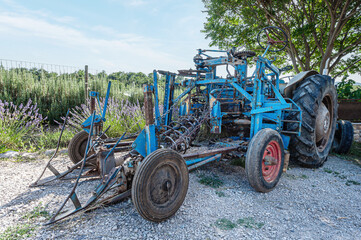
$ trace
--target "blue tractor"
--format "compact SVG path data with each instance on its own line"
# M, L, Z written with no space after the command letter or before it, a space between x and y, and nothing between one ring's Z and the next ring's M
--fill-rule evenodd
M283 72L291 70L290 66L280 69L273 64L276 59L267 59L266 54L283 50L288 43L286 35L282 29L275 27L268 27L261 30L257 38L259 45L264 49L264 53L258 57L254 51L237 51L233 49L227 51L199 49L194 59L195 69L179 70L178 74L166 71L154 71L154 83L144 86L144 113L146 121L146 127L137 135L124 134L118 139L107 138L103 125L110 88L110 82L102 114L96 115L95 107L99 94L91 91L91 115L83 124L84 131L77 134L69 145L69 156L75 165L60 174L49 162L46 167L56 175L46 179L39 178L32 186L38 186L57 179L64 179L70 172L79 171L73 188L64 203L48 223L55 222L79 211L88 209L100 204L109 204L131 196L135 207L141 216L150 221L160 222L174 215L182 204L188 190L188 172L207 163L222 159L223 155L233 153L240 157L245 156L245 171L250 184L257 192L269 192L275 188L290 157L306 167L319 167L325 162L331 149L336 128L337 112L337 96L333 80L328 75L321 75L314 71L303 72L295 76L284 89L280 89L280 76ZM82 177L89 177L87 169L92 169L101 180L88 201L83 203L79 200L75 191ZM159 75L164 75L164 98L159 100ZM209 139L216 139L210 147L208 141L196 141L200 133L206 131ZM76 208L62 214L65 203L70 200ZM226 77L218 77L217 70L221 66L225 67ZM256 66L254 72L248 73L250 63ZM176 76L183 76L183 81L177 83Z

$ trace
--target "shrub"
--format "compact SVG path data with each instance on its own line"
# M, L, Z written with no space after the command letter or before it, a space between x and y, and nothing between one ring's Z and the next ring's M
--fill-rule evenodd
M350 80L346 80L345 77L342 81L337 84L337 87L338 99L361 99L361 87L355 85L356 81L349 79Z
M109 126L111 126L107 133L108 137L118 137L126 131L129 133L134 133L144 128L145 124L145 118L144 120L143 110L139 102L132 103L128 100L119 100L115 98L109 98L106 115L105 114L106 121L104 124L104 130ZM67 121L67 126L75 132L81 131L81 124L91 115L89 107L84 104L82 104L73 108L70 111L69 117ZM103 109L105 99L101 98L101 108ZM96 111L100 115L101 113L98 105ZM63 122L66 117L62 117ZM61 126L62 124L61 122L57 123Z
M48 121L52 124L55 119L59 121L61 116L64 116L68 109L78 106L85 103L85 94L84 71L80 70L72 73L65 73L59 74L55 72L49 72L42 69L32 68L34 69L16 68L6 69L0 64L0 90L0 99L12 102L17 105L27 101L30 98L36 103L42 116L46 116ZM132 103L136 103L136 99L142 101L143 97L142 87L141 83L149 81L149 78L139 73L139 76L126 79L113 79L110 94L113 97L119 99L129 99ZM107 90L108 80L112 80L112 78L106 76L106 74L91 75L90 73L88 83L90 89L105 94ZM132 73L124 73L124 77L129 76L136 76ZM133 80L133 84L128 84Z
M39 113L39 109L37 105L33 105L31 99L29 99L26 105L21 104L16 106L13 102L9 102L0 100L0 144L2 149L8 148L9 149L13 149L32 148L35 144L35 140L37 135L41 133L42 129L42 123L44 122L45 118Z

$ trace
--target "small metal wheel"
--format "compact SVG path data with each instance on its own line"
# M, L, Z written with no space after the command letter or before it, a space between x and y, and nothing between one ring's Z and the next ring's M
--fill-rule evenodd
M138 212L144 219L156 222L160 222L169 218L175 214L182 204L187 193L189 180L188 169L184 160L178 153L170 149L159 149L148 155L142 162L141 162L136 171L132 184L132 200Z
M248 147L245 166L246 174L250 184L256 191L261 192L268 192L274 189L278 182L281 176L283 168L284 162L284 148L282 139L279 133L272 129L267 128L261 130L252 138Z
M82 160L83 159L86 148L87 141L89 136L87 132L83 130L83 131L78 132L71 140L68 146L68 154L70 158L71 161L75 164Z

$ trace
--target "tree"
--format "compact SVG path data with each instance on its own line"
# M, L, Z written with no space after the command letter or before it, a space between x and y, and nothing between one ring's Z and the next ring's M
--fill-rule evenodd
M252 50L256 49L256 36L259 30L266 26L273 25L280 27L285 31L289 41L285 51L279 53L280 57L288 55L289 59L280 59L285 63L291 61L296 73L313 69L322 72L329 58L329 72L335 76L349 73L360 72L361 68L361 0L237 0L203 0L208 16L202 32L206 33L206 38L211 38L211 46L218 46L223 49L235 46Z

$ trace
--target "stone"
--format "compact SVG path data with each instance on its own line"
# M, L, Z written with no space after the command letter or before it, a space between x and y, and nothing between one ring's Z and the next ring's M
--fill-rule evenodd
M26 152L22 154L22 157L26 158L35 159L36 157L36 153L30 153Z
M361 141L360 135L354 135L354 141L359 142Z
M19 153L15 151L10 151L0 154L0 158L13 158L19 155Z
M51 150L47 150L43 153L47 156L52 156L54 154L55 150L53 149L49 149Z
M68 149L63 149L59 151L59 154L63 154L67 155L68 153Z

